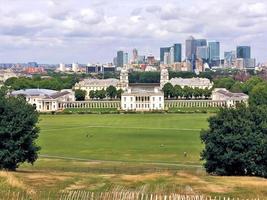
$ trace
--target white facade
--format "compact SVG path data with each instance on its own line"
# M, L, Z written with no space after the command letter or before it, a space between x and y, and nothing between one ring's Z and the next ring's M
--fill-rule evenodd
M138 87L132 87L128 88L128 90L122 94L121 101L121 109L127 111L147 111L160 110L164 110L164 95L162 91L161 91L159 87L140 87L136 86Z
M66 71L66 67L65 64L61 63L59 66L59 71L61 72L65 72Z
M79 81L81 82L75 84L74 89L76 90L78 89L86 91L86 99L90 99L89 95L90 93L90 91L102 90L106 90L109 86L113 86L116 87L117 90L121 89L125 91L126 90L127 90L129 84L128 75L128 71L124 69L122 69L120 75L120 80L111 78L109 79L84 79L83 81Z
M243 103L247 104L248 102L249 96L243 93L233 93L224 88L217 88L213 90L212 95L212 100L215 101L226 101L227 107L234 107L239 103Z
M35 106L37 111L41 112L45 112L58 111L60 106L59 103L62 102L70 102L75 101L75 97L74 93L70 90L65 90L59 91L43 89L28 89L24 90L21 90L12 92L11 95L13 96L17 96L21 95L25 97L27 102L32 105Z

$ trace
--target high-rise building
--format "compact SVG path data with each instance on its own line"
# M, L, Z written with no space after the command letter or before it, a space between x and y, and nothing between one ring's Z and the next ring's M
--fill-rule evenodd
M166 65L170 64L170 52L166 52L165 51L164 56L163 64Z
M66 67L65 64L61 63L60 63L59 67L59 71L64 72L66 71Z
M196 54L198 59L202 59L205 63L206 62L209 60L209 47L205 46L201 46L197 47L197 49Z
M182 44L176 43L178 44L174 44L173 49L174 47L174 62L181 62L182 60Z
M137 63L138 61L138 51L135 47L135 49L133 49L133 54L132 61L133 63Z
M129 63L129 58L128 53L124 53L124 56L123 59L124 57L123 62L124 65Z
M197 47L207 46L207 42L206 39L196 39L192 36L190 36L186 41L186 59L190 61L193 67L194 70L195 68L195 63L197 55Z
M190 36L186 41L186 59L191 61L192 60L194 59L196 51L196 41L194 37L192 36Z
M169 57L170 55L169 59L169 63L167 64L174 64L175 56L174 51L174 47L171 47L170 50Z
M209 55L210 63L217 62L221 61L220 60L220 43L217 41L212 41L208 43L209 51Z
M73 63L72 66L72 71L74 72L78 72L79 70L79 64L77 63Z
M124 52L122 51L118 51L117 54L117 67L123 67L124 63L123 60L124 62Z
M169 53L170 51L170 47L164 47L160 48L160 62L163 63L164 61L164 57L166 52Z
M230 51L228 52L224 52L224 66L227 67L233 67L235 65L236 57L236 52L234 51Z
M251 47L249 46L237 46L236 55L237 53L237 58L250 59L251 57Z

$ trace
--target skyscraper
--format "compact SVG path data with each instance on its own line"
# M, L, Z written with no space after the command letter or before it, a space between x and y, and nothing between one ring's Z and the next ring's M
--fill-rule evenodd
M212 41L208 43L209 51L209 55L210 63L216 62L216 63L220 61L220 43L217 41Z
M237 58L250 59L251 57L251 47L249 46L237 46L237 52L236 50L237 56Z
M207 44L207 43L206 39L195 39L194 37L190 36L186 41L186 59L190 61L193 67L194 70L195 68L195 62L197 55L196 56L197 51L197 47L206 46Z
M135 63L138 62L138 51L135 47L135 49L133 49L133 57L132 61Z
M123 64L128 64L129 62L129 60L128 53L124 53L123 62Z
M194 37L192 36L190 36L186 41L186 59L191 61L192 60L194 59L196 51L196 41Z
M209 59L209 47L207 46L201 46L197 47L197 54L196 52L197 58L202 59L202 60L207 62Z
M176 45L175 43L173 47L174 49L174 62L181 62L182 60L182 44L178 43Z
M118 51L117 54L117 67L123 67L124 63L123 60L124 62L124 52L122 51Z
M226 67L230 67L234 66L236 58L236 52L234 51L230 51L228 52L224 52L224 66Z
M170 47L164 47L160 48L160 62L163 63L164 61L164 57L165 53L169 53L170 51Z

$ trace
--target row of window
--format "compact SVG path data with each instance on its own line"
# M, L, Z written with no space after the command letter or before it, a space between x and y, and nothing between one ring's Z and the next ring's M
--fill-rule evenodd
M136 104L136 107L137 109L146 108L144 109L148 108L149 109L150 108L150 104ZM152 104L152 108L155 109L156 108L155 104ZM124 105L124 109L127 109L127 105L125 103ZM130 108L133 109L133 104L130 104ZM160 105L159 103L159 109L163 108L162 107L161 103Z
M136 97L135 100L138 101L142 101L140 102L146 101L150 101L150 97ZM133 97L130 97L130 101L132 102L133 101ZM155 101L156 101L156 97L153 97L152 100ZM124 101L128 100L127 99L127 97L124 97ZM162 99L162 97L159 97L159 101L163 100Z

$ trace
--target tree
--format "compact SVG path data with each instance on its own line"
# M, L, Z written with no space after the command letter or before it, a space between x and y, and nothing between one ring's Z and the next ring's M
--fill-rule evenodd
M175 85L174 88L174 95L177 99L183 97L183 90L181 86L179 85Z
M124 90L120 89L117 91L117 98L121 99L121 94L122 96L123 91Z
M40 148L35 142L38 137L39 130L36 125L38 121L38 114L34 107L27 103L23 98L7 97L3 91L0 91L0 169L12 170L16 170L21 163L27 162L33 164L37 160L38 156L37 154Z
M166 83L162 89L164 93L164 96L167 98L173 97L174 95L174 88L172 84L170 83Z
M237 82L231 87L230 91L235 93L239 93L243 91L242 90L243 84L239 82Z
M254 87L250 93L249 98L249 104L253 106L253 105L256 106L263 105L267 105L267 83L260 83L258 84Z
M235 84L235 80L232 78L221 78L214 81L214 88L225 88L229 90L230 90L233 85Z
M241 105L236 109L232 108L222 109L218 112L216 116L212 116L209 120L209 129L201 131L201 139L205 146L201 156L205 162L204 166L207 172L212 174L229 176L232 175L246 175L267 177L267 131L266 133L267 125L267 107L246 107L245 105Z
M242 89L244 93L249 94L257 84L261 83L264 81L260 78L255 76L249 79L249 80L244 83Z
M212 90L211 90L207 88L206 87L203 91L203 94L206 100L207 99L212 95Z
M117 95L117 91L116 87L112 86L109 86L106 90L106 92L107 96L111 98L112 99L116 97Z
M86 96L86 91L82 90L78 90L80 89L76 90L75 91L75 99L78 101L84 101Z
M183 93L185 98L187 99L191 99L193 95L193 90L194 92L193 88L186 86L183 88Z
M92 90L89 92L89 95L90 99L94 99L95 98L95 94L96 92Z
M95 91L95 98L100 99L104 99L106 96L106 92L103 88L102 90L99 90Z

